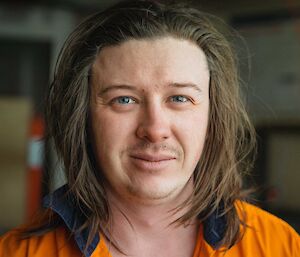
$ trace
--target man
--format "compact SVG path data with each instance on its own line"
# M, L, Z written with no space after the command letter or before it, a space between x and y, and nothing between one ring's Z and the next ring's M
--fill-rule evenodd
M1 239L0 256L111 256L170 256L174 257L209 256L273 256L300 256L300 240L296 232L283 221L243 201L241 174L250 166L245 160L254 147L254 132L239 98L237 73L234 57L228 42L214 27L205 14L195 9L176 6L167 6L148 1L132 1L119 4L84 21L72 34L64 47L49 94L47 116L49 132L64 163L68 183L45 199L46 210L44 216L32 225L9 233Z

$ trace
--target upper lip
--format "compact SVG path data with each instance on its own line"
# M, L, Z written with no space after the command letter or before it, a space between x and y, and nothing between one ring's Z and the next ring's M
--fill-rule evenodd
M139 153L137 154L132 154L131 157L134 158L143 160L147 161L156 162L168 160L175 159L177 158L173 155L165 154L153 154Z

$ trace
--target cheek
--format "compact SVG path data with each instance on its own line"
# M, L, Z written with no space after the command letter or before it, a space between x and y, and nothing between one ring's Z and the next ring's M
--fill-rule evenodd
M122 147L126 146L126 141L129 137L133 130L133 125L130 119L126 119L119 116L121 115L115 115L109 114L104 111L100 110L98 113L94 114L92 122L93 133L96 145L97 152L102 156L104 155L108 156L112 154L122 150ZM101 115L97 114L101 112Z
M185 115L185 117L180 121L182 121L180 126L183 127L180 129L191 137L191 138L198 139L205 137L207 128L208 120L208 112L204 111L200 112L194 112L190 114Z
M182 134L182 142L186 156L185 158L196 160L198 161L200 159L203 148L205 141L207 132L208 118L208 112L203 112L199 113L194 113L191 115L186 117L182 122L180 130Z

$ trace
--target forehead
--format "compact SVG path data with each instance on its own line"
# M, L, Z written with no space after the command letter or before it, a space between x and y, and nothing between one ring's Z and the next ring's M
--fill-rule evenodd
M130 40L116 46L105 47L101 50L94 63L92 69L93 78L97 85L118 84L120 83L132 85L149 87L149 85L160 85L171 82L179 83L184 82L190 82L200 84L207 84L209 77L209 73L205 54L197 45L187 40L177 39L170 37L141 40Z

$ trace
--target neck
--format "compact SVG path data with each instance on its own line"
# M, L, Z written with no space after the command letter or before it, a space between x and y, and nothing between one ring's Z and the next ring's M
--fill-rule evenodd
M176 220L180 218L183 214L187 212L187 207L177 210L178 205L189 197L192 189L192 185L187 185L177 196L167 201L164 200L160 202L156 200L152 202L147 201L147 203L124 198L117 197L113 192L108 191L108 195L111 208L112 225L111 230L111 236L114 243L123 251L131 256L139 255L143 252L143 256L148 256L144 249L148 249L149 256L154 256L158 254L157 250L160 249L160 256L164 256L161 249L165 250L165 256L186 256L181 251L186 249L189 257L194 248L196 237L199 225L196 219L191 220L186 224L179 224ZM112 255L118 257L119 252Z

